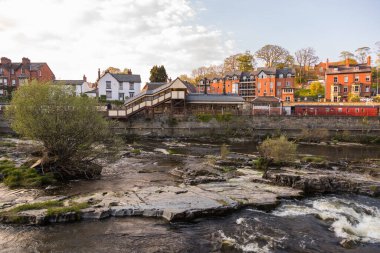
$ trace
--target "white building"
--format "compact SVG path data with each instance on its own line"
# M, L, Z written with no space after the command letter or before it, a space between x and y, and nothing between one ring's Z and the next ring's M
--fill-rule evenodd
M98 89L98 94L100 98L104 97L108 100L116 100L123 101L131 97L133 97L140 93L141 85L141 79L140 75L126 74L113 74L108 72L99 78L97 83Z
M76 96L80 96L83 94L84 94L90 97L96 97L97 95L97 91L95 85L91 83L87 82L87 79L84 75L82 80L56 80L55 83L65 85L69 87L75 91Z

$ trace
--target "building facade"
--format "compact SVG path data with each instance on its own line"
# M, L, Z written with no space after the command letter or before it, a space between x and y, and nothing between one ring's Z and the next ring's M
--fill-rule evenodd
M344 65L327 65L327 68L325 76L326 84L326 92L325 97L327 102L345 102L349 100L349 96L370 97L371 95L371 58L372 57L368 56L367 63L363 64L351 64L347 59Z
M135 96L140 93L141 85L141 79L140 75L135 75L131 73L129 74L114 74L107 72L98 79L97 84L98 90L98 94L100 98L104 97L107 100L116 100L123 101L127 99Z
M21 62L12 62L9 58L1 57L0 64L0 96L8 96L10 91L27 82L27 81L36 80L44 82L56 80L54 74L50 68L47 63L42 62L38 63L31 62L30 59L24 57Z
M286 102L294 102L295 82L295 70L290 68L279 69L275 68L260 68L257 70L256 85L257 89L256 96L259 97L265 97L267 96L272 97L276 97Z
M85 96L93 97L97 97L97 92L96 85L92 83L87 82L87 77L84 75L82 80L55 80L54 83L68 86L71 89L75 92L76 96L87 95Z

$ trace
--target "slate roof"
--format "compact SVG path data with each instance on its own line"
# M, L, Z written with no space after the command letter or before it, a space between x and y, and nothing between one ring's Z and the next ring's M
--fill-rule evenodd
M272 96L259 96L252 100L253 105L254 104L258 103L256 104L263 103L280 103L280 99L276 97Z
M140 75L126 74L114 74L110 73L110 75L111 75L119 82L141 83L141 79Z
M191 103L216 103L224 104L222 103L237 104L243 104L245 100L241 97L237 95L233 94L224 95L216 94L204 94L196 93L198 94L191 93L193 94L188 94L186 97L186 102Z
M55 80L54 83L66 85L81 85L85 82L82 80Z
M156 89L165 84L167 83L163 82L152 82L150 83L146 83L146 84L143 88L143 90L147 90L148 91Z
M367 72L371 72L371 66L369 66L366 64L358 64L356 65L352 65L348 66L348 67L344 65L338 66L329 66L328 70L327 68L326 70L326 74L333 74L352 73L358 73ZM338 70L335 70L336 69Z
M258 68L255 74L258 75L262 70L265 74L270 75L274 75L278 78L280 74L283 74L284 76L288 76L286 75L291 74L293 76L295 76L295 70L292 68L286 68L280 69L273 67L265 67L261 68Z

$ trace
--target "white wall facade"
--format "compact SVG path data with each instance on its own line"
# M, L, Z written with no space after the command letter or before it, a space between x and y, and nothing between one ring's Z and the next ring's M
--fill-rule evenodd
M111 74L107 73L98 80L98 91L99 97L104 96L106 96L106 100L117 100L122 101L127 99L130 97L136 96L140 91L141 87L141 83L136 83L122 82L122 83L115 79ZM110 87L107 87L107 83L110 83Z

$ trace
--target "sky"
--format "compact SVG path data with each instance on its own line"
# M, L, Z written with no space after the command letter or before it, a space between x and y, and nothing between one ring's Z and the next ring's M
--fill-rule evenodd
M149 77L149 72L153 65L164 65L170 77L174 79L181 74L191 74L191 69L212 64L221 64L227 56L249 50L253 53L266 44L275 44L283 47L293 54L296 50L306 47L313 47L321 59L338 60L340 52L344 50L353 51L359 47L368 46L375 49L375 43L380 40L380 0L191 0L0 0L0 57L6 56L15 62L20 62L22 57L28 57L33 62L47 62L55 74L57 79L81 79L84 73L91 82L96 81L98 68L103 70L110 66L122 69L130 68L134 74L140 74L144 83Z

